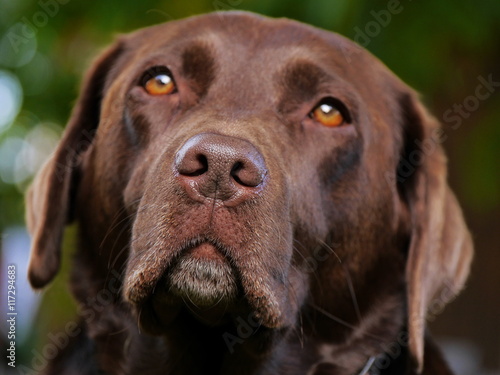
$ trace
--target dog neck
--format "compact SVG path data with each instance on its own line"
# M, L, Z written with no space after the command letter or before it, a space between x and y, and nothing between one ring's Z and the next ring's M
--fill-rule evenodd
M401 313L394 314L395 309L389 302L373 310L369 317L358 326L351 329L351 334L345 339L334 343L326 341L323 334L328 330L324 322L330 321L330 330L335 330L340 323L334 322L329 314L316 308L311 310L316 312L315 321L320 325L301 323L297 327L275 330L256 325L252 320L238 319L235 324L217 327L210 327L201 323L188 312L181 314L176 321L162 338L136 333L131 335L124 359L136 373L151 371L152 362L160 374L196 374L207 373L230 374L317 374L326 373L338 375L389 375L405 373L407 358L405 342L405 334L406 330L393 324L389 325L379 323L388 321L399 322ZM154 358L150 361L144 361L143 358Z
M188 311L182 313L163 337L150 336L140 332L136 327L136 321L126 309L114 303L106 309L95 309L95 316L86 330L95 344L95 350L99 358L110 351L110 360L102 361L98 359L99 363L115 364L102 370L110 374L120 374L120 368L132 368L136 373L147 372L153 374L151 367L158 368L158 374L183 374L212 373L227 374L284 373L321 373L322 368L333 369L327 373L342 375L375 374L385 375L402 374L406 365L406 346L407 334L404 328L404 299L402 295L386 296L381 302L372 304L366 311L362 311L362 319L350 320L346 317L357 315L350 312L340 313L330 306L306 305L298 316L295 326L279 330L264 328L251 319L251 315L234 319L232 324L218 327L210 327L200 322ZM111 346L109 337L116 338L116 342ZM86 293L80 289L80 299ZM111 354L110 347L116 348ZM106 313L112 307L113 312Z

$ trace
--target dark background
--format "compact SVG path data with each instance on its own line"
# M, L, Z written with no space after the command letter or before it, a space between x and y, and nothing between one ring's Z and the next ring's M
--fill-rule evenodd
M118 34L153 24L216 10L249 10L275 17L288 17L341 33L363 45L405 81L420 92L426 105L441 122L448 137L443 145L449 157L449 180L461 203L475 240L476 256L466 290L431 323L431 329L444 346L459 374L498 374L500 366L500 172L500 87L482 87L479 96L476 88L485 80L500 82L500 1L432 0L371 1L365 0L192 0L188 1L158 0L85 1L77 0L0 0L0 226L2 254L2 292L5 288L6 263L16 259L27 260L29 247L23 227L23 194L34 173L56 144L76 98L80 79L93 57ZM19 293L26 293L26 302L18 302L18 309L26 308L26 318L18 322L18 329L24 333L17 343L17 364L35 365L33 360L44 348L48 333L59 331L65 321L74 319L75 305L65 290L72 228L68 229L63 271L42 297L24 292L21 280L25 278L25 270L18 266ZM4 342L6 335L3 325L0 341Z

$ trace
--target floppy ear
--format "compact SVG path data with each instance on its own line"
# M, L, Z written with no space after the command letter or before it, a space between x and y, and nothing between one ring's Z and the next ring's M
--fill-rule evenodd
M473 245L460 208L446 181L446 161L439 137L439 123L426 112L414 93L403 95L401 102L405 126L405 146L398 168L398 187L408 206L411 218L411 236L406 271L407 279L409 347L416 373L420 373L423 368L425 321L428 314L434 314L456 295L463 286L468 275L473 251Z
M107 73L121 53L122 45L119 41L115 46L107 50L94 64L86 76L83 85L80 95L61 140L56 150L37 175L29 190L26 198L27 212L26 217L28 229L32 237L32 244L28 272L28 277L32 286L36 288L41 288L51 281L59 269L62 237L64 228L67 223L71 222L73 197L78 177L78 167L82 153L86 150L91 143L99 123L100 111L100 105Z

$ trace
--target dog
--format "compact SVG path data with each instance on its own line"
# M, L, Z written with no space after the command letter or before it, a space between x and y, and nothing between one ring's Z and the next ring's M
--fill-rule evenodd
M79 307L78 326L74 324L69 344L48 364L48 374L452 374L426 329L426 317L434 315L462 289L468 274L473 247L461 210L446 181L446 162L440 139L443 134L437 122L422 105L417 94L372 55L344 37L291 20L269 18L245 12L220 12L173 21L124 35L98 58L84 79L82 90L58 148L36 177L27 195L27 225L33 238L28 275L33 288L44 288L59 270L64 226L76 221L79 237L69 285Z

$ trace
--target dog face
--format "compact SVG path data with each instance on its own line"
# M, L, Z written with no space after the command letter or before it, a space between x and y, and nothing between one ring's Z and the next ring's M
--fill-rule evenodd
M445 168L442 148L431 138L438 127L417 101L416 95L370 54L340 36L287 20L273 20L245 13L226 13L201 16L148 28L123 37L99 59L87 77L83 92L58 150L40 174L30 193L28 222L34 237L29 280L38 288L50 281L58 269L60 241L64 224L76 217L87 243L104 274L111 268L124 269L122 298L132 305L144 330L165 335L178 316L188 310L208 326L230 321L235 315L251 312L269 330L296 326L299 312L311 302L356 324L369 310L378 298L407 295L409 316L401 324L409 327L411 351L418 364L422 361L423 320L429 303L446 285L455 294L466 278L472 247L458 207L445 182ZM402 168L406 160L420 155L411 172ZM349 289L358 293L359 306L353 306ZM418 144L431 144L432 150L425 155Z

